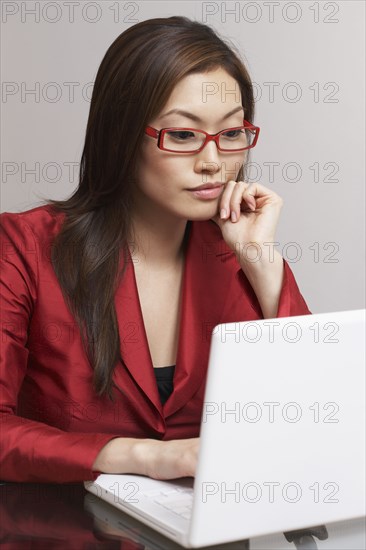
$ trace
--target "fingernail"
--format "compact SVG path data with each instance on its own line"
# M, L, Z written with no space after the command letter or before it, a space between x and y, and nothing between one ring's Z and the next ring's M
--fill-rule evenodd
M220 212L220 218L225 218L226 216L226 209L224 208L222 208Z
M231 218L232 222L235 222L237 218L236 219L236 215L235 211L232 211L231 214Z

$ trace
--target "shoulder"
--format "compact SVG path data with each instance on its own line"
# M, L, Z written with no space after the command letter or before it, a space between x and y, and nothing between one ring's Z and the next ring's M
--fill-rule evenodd
M39 242L50 240L60 229L64 218L64 214L55 210L51 205L46 204L21 212L4 212L0 214L0 220L1 232L10 236L18 236L25 240L28 236L32 236Z

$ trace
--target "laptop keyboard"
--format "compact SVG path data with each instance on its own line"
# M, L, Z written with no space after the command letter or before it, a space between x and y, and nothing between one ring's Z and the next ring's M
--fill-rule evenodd
M146 491L142 492L143 495L159 505L186 519L190 519L193 500L193 488L172 488L162 490Z

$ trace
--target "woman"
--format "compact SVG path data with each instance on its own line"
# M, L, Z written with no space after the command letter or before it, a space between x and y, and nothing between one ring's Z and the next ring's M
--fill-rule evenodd
M262 184L243 182L243 170L250 148L254 146L260 129L253 125L254 103L251 80L239 56L209 27L180 16L142 21L122 33L109 48L99 69L94 86L77 191L65 201L52 201L24 213L2 213L2 331L3 353L1 379L2 439L1 478L16 481L71 482L94 479L101 473L138 473L160 479L194 475L199 442L199 433L211 332L218 323L298 315L310 313L287 263L272 245L283 199ZM195 187L211 186L210 190L195 191Z

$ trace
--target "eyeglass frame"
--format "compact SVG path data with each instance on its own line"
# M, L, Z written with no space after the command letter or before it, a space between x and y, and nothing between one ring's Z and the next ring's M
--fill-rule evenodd
M225 129L215 134L210 134L202 130L196 128L180 127L169 127L158 130L150 126L146 127L144 132L149 136L158 139L157 147L162 150L181 154L188 153L197 153L201 151L209 141L215 141L218 151L233 153L231 152L243 151L252 148L256 145L260 131L260 127L254 125L244 119L243 118L244 125ZM201 147L192 151L180 151L168 149L162 146L163 137L166 132L172 130L187 130L198 131L206 135L205 140ZM219 145L219 138L221 134L231 130L240 129L238 128L244 128L255 131L255 136L252 144L247 147L238 149L221 149Z

